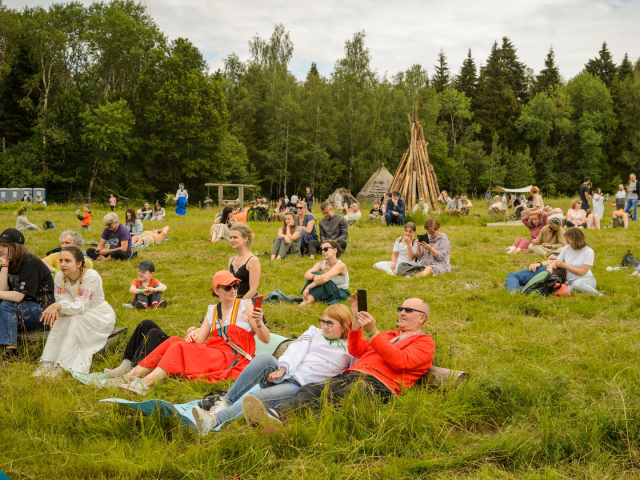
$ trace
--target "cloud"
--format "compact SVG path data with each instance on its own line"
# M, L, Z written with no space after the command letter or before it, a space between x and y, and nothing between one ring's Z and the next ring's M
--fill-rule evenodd
M297 77L304 78L312 62L316 62L321 73L330 74L336 61L344 55L344 43L356 32L364 30L374 69L381 75L387 72L391 75L418 62L431 73L439 51L444 49L451 71L456 74L470 47L477 65L485 63L493 43L506 35L513 42L522 61L537 73L542 67L549 48L553 44L557 63L563 76L568 79L580 72L587 61L597 55L603 41L607 42L616 62L620 62L626 51L634 62L640 55L640 30L636 24L640 14L640 0L488 0L481 2L470 0L454 0L447 2L431 0L401 0L394 2L375 0L364 2L330 0L306 2L275 0L268 1L248 0L234 2L215 0L146 0L148 11L163 32L170 38L184 37L189 39L202 51L212 70L223 68L223 59L234 51L242 60L249 57L248 41L256 35L268 39L277 23L284 24L294 44L294 53L290 68ZM7 7L16 8L37 4L50 5L52 0L37 2L5 0Z

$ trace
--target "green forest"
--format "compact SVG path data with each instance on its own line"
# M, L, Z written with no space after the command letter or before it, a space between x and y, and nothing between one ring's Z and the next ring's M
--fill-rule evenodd
M364 30L345 41L343 57L336 59L332 73L323 77L313 63L305 79L296 78L289 69L295 47L285 26L278 24L269 36L248 39L250 56L246 62L230 51L221 70L211 72L201 52L187 38L167 39L141 4L130 0L101 1L86 7L79 3L55 4L48 9L36 6L17 11L0 3L0 118L2 187L47 187L49 199L60 201L104 201L111 192L124 199L162 199L182 181L196 200L206 195L205 182L254 183L271 199L311 187L321 199L341 185L357 192L382 162L393 173L407 147L408 118L416 101L440 187L456 193L482 194L491 185L519 187L535 182L546 195L575 194L584 174L591 177L594 186L610 192L640 165L640 59L614 59L605 41L576 77L565 79L550 47L542 70L538 74L519 60L516 46L506 37L496 40L487 59L476 59L470 49L458 73L450 70L446 53L440 50L436 66L415 64L393 75L373 70Z

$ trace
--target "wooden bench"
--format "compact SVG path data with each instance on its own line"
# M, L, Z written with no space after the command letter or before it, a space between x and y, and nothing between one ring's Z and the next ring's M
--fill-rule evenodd
M19 334L18 339L30 343L39 342L45 343L50 331L46 331L37 331L21 333ZM105 345L98 353L102 354L106 353L110 346L121 336L125 335L127 331L127 327L115 327L109 336Z

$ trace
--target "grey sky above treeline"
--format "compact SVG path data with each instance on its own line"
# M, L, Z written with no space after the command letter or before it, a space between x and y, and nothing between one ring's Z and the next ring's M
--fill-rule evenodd
M494 41L509 37L517 49L520 59L537 73L541 69L550 46L554 48L557 64L564 78L568 79L580 72L588 60L596 56L604 40L618 65L626 52L633 63L640 57L640 0L484 0L455 0L447 2L431 0L401 0L393 2L378 0L365 2L329 0L312 2L244 0L239 2L199 0L148 0L143 3L158 26L170 39L186 37L199 48L213 70L223 67L223 59L234 51L243 61L249 57L248 42L255 34L268 39L277 23L282 23L290 34L295 47L290 69L300 79L304 78L312 62L316 62L320 73L327 75L333 70L335 61L343 56L345 42L356 32L364 30L374 69L382 76L386 73L390 76L419 62L431 75L440 49L444 50L452 73L456 74L470 47L478 67L485 62ZM3 0L6 6L17 9L39 5L46 7L55 2L49 0ZM92 1L80 0L88 6Z

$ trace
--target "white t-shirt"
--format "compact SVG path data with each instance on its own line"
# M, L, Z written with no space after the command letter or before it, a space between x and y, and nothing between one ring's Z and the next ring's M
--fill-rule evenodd
M294 194L291 198L291 202L292 204L296 204L298 200L298 196Z
M236 319L236 326L237 326L248 331L252 331L252 328L243 313L245 312L246 308L246 302L251 300L242 300L240 303L239 310ZM208 322L211 329L218 328L220 324L216 325L213 324L214 314L217 304L213 305L209 305L205 319ZM231 321L231 317L233 309L230 309L222 325L225 326L230 325Z
M568 245L561 250L557 260L564 262L573 267L580 268L585 264L592 266L594 265L594 252L591 248L587 246L579 250L575 250ZM567 281L572 282L579 278L594 277L590 268L583 277L571 272L567 271Z

